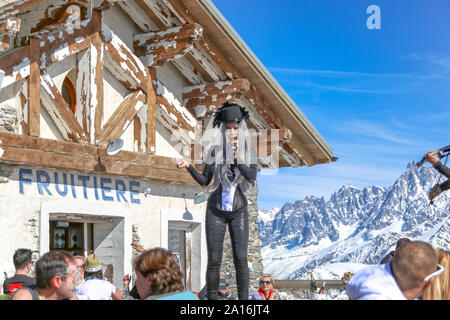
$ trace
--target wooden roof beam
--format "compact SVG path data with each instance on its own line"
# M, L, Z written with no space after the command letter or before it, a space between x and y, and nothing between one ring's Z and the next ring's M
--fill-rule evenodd
M256 148L254 147L257 151L259 162L265 167L274 169L282 167L280 156L284 145L289 142L292 136L292 132L288 129L273 129L269 130L262 130L257 133L257 137L252 142L257 143Z
M186 143L192 144L195 139L195 129L197 126L197 119L184 107L183 103L176 98L170 90L168 90L162 82L156 78L156 70L151 67L151 72L153 87L156 93L157 115L158 120L171 132L181 129L185 133L180 136Z
M245 79L235 79L237 80L220 81L220 82L204 84L196 86L192 86L183 88L183 97L184 101L195 98L201 98L214 95L220 94L237 93L242 93L250 91L250 84L249 80Z
M135 53L139 56L146 66L152 67L161 65L166 61L177 59L184 56L188 52L194 48L194 41L198 40L202 37L203 29L199 24L191 24L180 27L175 27L133 36Z
M308 166L311 166L315 164L314 158L309 150L293 135L291 142L287 143L284 147L283 156L289 156L290 162L294 168L304 163ZM276 114L275 115L258 94L253 86L251 86L250 91L243 94L254 106L256 110L268 123L268 124L277 129L281 128L281 124L283 123L279 117Z
M177 13L167 1L161 0L139 0L135 2L152 18L152 20L158 21L160 25L162 24L167 27L171 27L179 25L183 25L187 23L182 16Z
M238 92L236 93L231 93L219 94L203 97L205 98L194 98L190 99L186 104L186 108L193 114L194 114L197 119L203 119L211 115L222 105L226 102L234 102L239 103L241 99L242 94Z
M67 4L54 8L52 5L45 10L44 16L36 25L36 27L32 28L29 35L35 37L42 38L50 32L67 29L69 28L76 29L81 27L81 21L86 18L87 4L88 0L70 0Z
M195 86L187 87L183 89L183 99L186 106L199 120L211 114L224 103L228 101L231 102L239 102L241 98L241 94L248 91L250 88L250 82L246 79L235 79L237 80L223 81Z
M48 0L20 0L22 1L17 1L8 6L8 5L0 9L0 20L3 20L16 14L24 12L38 5L47 1Z
M87 136L84 130L82 129L74 115L51 78L47 72L43 72L40 77L41 90L41 101L58 129L67 141L86 143L88 142Z
M120 82L128 89L131 91L140 90L147 92L147 78L148 72L146 66L141 61L127 46L106 24L102 24L102 30L101 35L106 53L104 62L106 67L115 77Z
M131 18L136 24L140 28L145 32L149 32L149 31L158 29L158 26L150 18L142 8L136 2L132 1L117 1L117 3Z
M138 112L146 105L146 101L147 97L141 90L134 92L125 97L121 104L119 105L105 124L103 128L97 137L98 141L109 140L120 137L124 131L128 128L128 126L133 120Z
M186 56L190 63L192 63L195 67L202 75L206 79L210 82L216 82L223 81L231 79L224 71L215 61L211 56L202 46L199 41L194 43L194 48L188 52Z
M0 56L0 64L1 68L4 72L4 77L0 88L3 88L28 77L30 73L30 46L26 46L16 49L12 50L4 55Z
M32 165L69 170L77 170L92 173L108 173L114 175L134 177L141 179L146 178L167 182L196 183L186 170L179 170L173 163L171 158L127 151L123 150L115 155L108 155L105 148L92 145L46 139L2 132L0 132L0 148L2 151L0 155L0 161L8 162L27 165Z
M203 49L225 73L229 79L235 79L242 78L243 76L239 69L236 66L234 62L230 58L225 56L217 46L208 34L205 32L204 36L199 40L199 44ZM167 0L163 0L169 8L172 8L177 16L179 16L188 23L194 23L196 20L191 14L189 10L183 5L182 1Z
M21 20L17 18L13 17L9 17L9 18L5 20L0 22L0 51L6 50L10 48L10 46L11 38L15 37L18 32L19 32L21 23Z

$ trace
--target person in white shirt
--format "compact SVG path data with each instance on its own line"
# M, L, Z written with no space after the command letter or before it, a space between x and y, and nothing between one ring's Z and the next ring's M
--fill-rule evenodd
M92 254L87 257L86 262L84 267L85 275L85 281L78 285L75 292L77 296L81 296L86 297L90 300L120 300L124 299L122 293L112 284L103 278L103 271L104 265L100 263L99 258L94 254Z

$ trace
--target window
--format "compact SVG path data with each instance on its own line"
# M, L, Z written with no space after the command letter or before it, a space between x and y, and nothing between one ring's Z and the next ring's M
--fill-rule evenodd
M64 99L67 103L71 111L74 113L76 112L76 93L75 88L71 80L67 77L64 80L62 87L62 95Z
M83 223L66 222L54 221L50 221L50 234L51 238L50 245L50 250L64 250L69 252L73 255L84 255L85 248L84 239L84 227ZM92 224L88 224L88 249L92 249L92 244L90 243L92 240Z

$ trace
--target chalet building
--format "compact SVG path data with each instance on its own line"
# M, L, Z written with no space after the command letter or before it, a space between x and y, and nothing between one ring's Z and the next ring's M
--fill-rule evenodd
M162 247L171 249L178 257L185 276L186 287L198 292L204 286L207 259L204 223L207 202L196 202L202 190L185 169L177 169L174 159L188 156L200 170L203 162L195 157L206 121L224 101L238 101L250 111L249 128L255 130L258 142L260 171L273 166L274 154L280 167L311 166L335 161L330 147L209 0L2 0L0 7L0 282L4 272L13 275L12 255L20 247L32 249L36 258L50 250L63 249L82 256L94 251L107 267L106 276L120 288L123 275L132 273L133 248L129 245L135 241L147 248ZM249 193L251 228L249 259L253 280L262 274L257 227L257 183ZM119 152L109 154L110 140L121 138L124 144ZM233 270L231 254L227 252L224 271L232 282Z

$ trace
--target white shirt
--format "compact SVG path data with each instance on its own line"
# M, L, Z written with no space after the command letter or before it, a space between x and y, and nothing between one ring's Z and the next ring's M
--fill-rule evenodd
M111 295L115 293L116 289L114 285L109 282L105 280L97 279L88 279L80 284L76 289L75 293L78 295L87 296L91 300L112 300Z
M393 275L391 267L389 263L386 264L370 266L361 270L352 275L346 286L346 292L350 300L406 300Z
M238 180L241 175L241 174L240 170L236 167L234 168L235 174L235 179L229 185L227 181L224 177L222 180L222 210L225 211L231 211L233 210L233 206L234 196L236 189Z

